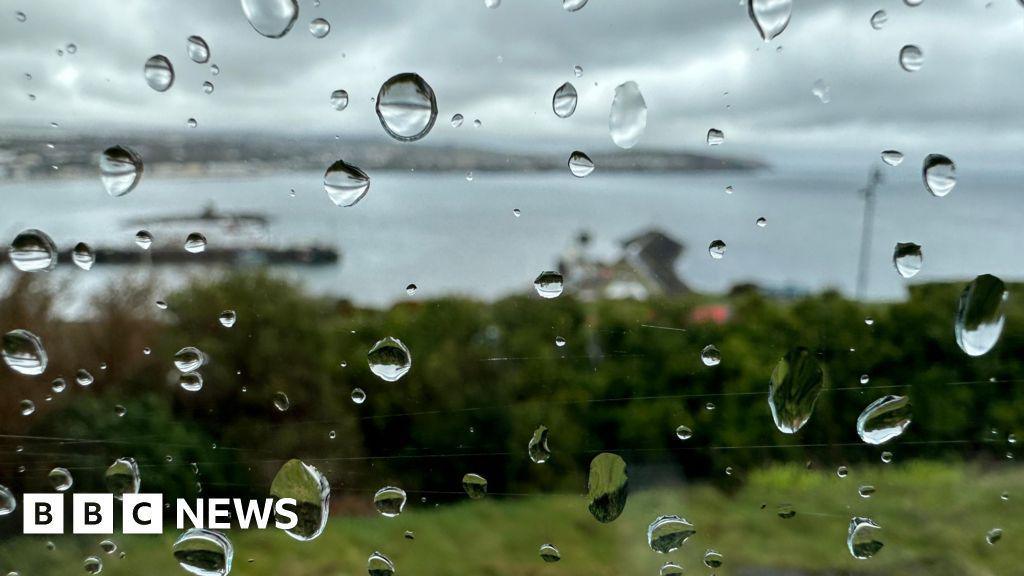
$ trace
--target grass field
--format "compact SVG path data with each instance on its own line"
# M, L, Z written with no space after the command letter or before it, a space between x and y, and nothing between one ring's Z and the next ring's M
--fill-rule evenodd
M728 494L708 485L665 487L632 493L622 516L610 524L599 524L589 515L584 495L490 496L482 500L436 507L411 497L405 512L395 519L373 516L333 517L323 535L312 542L298 542L277 531L228 532L236 550L232 575L313 576L364 575L367 557L377 549L392 558L400 576L471 574L475 576L584 575L588 576L657 575L662 564L670 559L682 565L686 573L749 576L851 574L914 574L971 576L1022 574L1020 534L1024 534L1024 473L1012 466L989 469L932 463L893 464L854 468L841 480L834 472L787 465L751 472L738 490ZM98 546L101 537L65 536L51 538L57 548L48 551L45 537L17 537L0 544L0 575L15 569L23 576L85 573L81 563L88 554L102 557L105 575L155 576L185 574L170 553L175 533L171 529L163 536L114 536L119 552L105 556ZM693 523L698 531L680 550L666 555L654 553L646 543L646 525L661 514L678 514ZM881 527L882 549L870 560L854 560L846 548L847 526L852 515L872 517ZM538 546L549 542L560 548L562 561L548 564L539 559ZM702 555L710 547L723 554L724 564L714 571L703 566ZM1003 539L991 546L984 534L996 526L1004 530ZM779 504L792 504L797 516L785 520L778 515ZM878 491L867 500L856 492L860 484L873 484ZM404 539L405 530L414 531L415 540ZM3 522L21 522L18 513Z

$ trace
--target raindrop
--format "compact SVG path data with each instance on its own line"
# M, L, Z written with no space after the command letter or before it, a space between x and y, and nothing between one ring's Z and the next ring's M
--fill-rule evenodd
M381 87L376 98L376 111L381 124L387 133L397 140L405 142L417 141L427 135L433 126L437 116L437 105L433 90L422 77L414 73L401 73L390 78Z
M778 362L771 375L769 393L769 405L775 425L784 434L794 434L804 426L811 416L817 399L825 383L825 374L817 360L809 350L800 347L789 350Z
M187 38L187 54L190 59L197 63L203 64L207 63L210 57L210 52L209 47L205 40L199 36L194 35Z
M754 23L760 35L765 42L769 42L783 32L789 23L792 9L792 0L748 0L748 15Z
M19 408L21 416L28 416L32 415L36 411L36 407L33 401L25 399L20 402Z
M397 572L394 564L386 555L376 551L369 556L367 563L367 568L368 576L393 576Z
M1001 539L1003 534L1003 530L999 528L993 528L986 533L986 542L991 545L995 544Z
M138 494L141 482L138 465L134 459L129 457L119 458L105 471L104 476L105 483L107 490L113 494L115 499L122 500L123 494Z
M186 122L186 126L190 128L196 128L198 124L196 119L194 118L189 118Z
M102 561L98 557L94 556L88 556L83 562L83 568L87 574L98 574L102 572L103 566Z
M319 39L327 36L330 31L330 24L325 18L316 18L309 23L309 31L314 37Z
M701 350L701 359L704 365L709 367L716 366L721 362L721 355L719 350L713 345L708 345Z
M464 122L464 118L462 114L456 114L453 115L450 121L452 127L457 128L461 126Z
M170 88L174 82L175 76L172 64L164 55L154 55L147 60L144 67L144 77L149 87L158 92L164 92Z
M629 81L618 86L615 90L615 95L611 106L609 118L609 128L611 137L614 143L621 148L628 149L636 145L644 133L647 123L647 106L638 86L635 82Z
M514 207L513 212L514 217L518 218L521 216L521 212L520 209Z
M364 403L366 399L366 393L360 388L357 387L352 390L351 394L351 398L352 402L358 405Z
M721 145L724 141L725 137L723 132L718 129L712 128L707 131L706 141L708 146L716 146Z
M676 550L691 536L696 533L693 525L686 520L675 515L665 515L659 517L650 524L647 531L647 540L650 547L653 551L664 554Z
M905 396L887 395L873 402L862 411L857 420L857 432L861 439L868 444L878 445L889 441L901 435L911 421L909 398Z
M560 118L567 118L573 115L576 109L578 100L578 94L576 89L570 82L566 82L559 87L554 93L552 101L552 107L554 114Z
M755 222L755 224L759 227L763 228L767 226L767 219L763 217L759 217Z
M462 486L466 494L472 499L481 499L487 494L487 480L478 474L472 473L466 473L462 480Z
M117 546L113 541L109 540L104 540L99 543L100 548L102 549L104 553L108 554L112 554L117 550Z
M473 124L475 128L479 128L483 125L482 124L481 120L477 119L474 119Z
M196 392L202 389L204 382L202 376L199 372L190 372L179 375L179 386L184 390L188 392Z
M403 510L406 503L407 496L405 491L397 487L390 486L379 489L375 494L373 502L378 512L382 515L389 518L398 516Z
M241 5L244 13L251 26L260 34L269 38L279 38L285 35L293 26L298 16L298 6L296 0L241 0Z
M174 366L182 373L186 373L191 372L201 367L205 362L205 355L198 348L189 346L180 349L174 356Z
M539 553L541 558L544 562L551 563L557 562L561 559L560 552L557 547L549 543L547 543L540 546Z
M888 20L888 16L885 10L878 10L873 13L870 19L870 24L873 29L878 30L882 29Z
M13 266L19 270L25 272L51 271L55 268L58 257L57 247L49 235L37 229L27 229L18 234L11 243L8 252L9 258Z
M337 206L348 207L355 205L366 195L370 186L370 177L360 169L339 159L328 167L324 175L323 186L331 201Z
M30 376L41 375L45 370L48 363L48 357L40 338L34 334L24 329L16 329L4 334L2 342L2 357L7 366L16 372Z
M376 342L367 354L370 371L383 380L389 382L394 382L401 378L410 370L412 362L410 351L401 341L396 338L388 336Z
M866 374L862 374L859 379L860 384L868 384L870 380L870 376Z
M570 156L568 160L568 167L573 176L580 178L586 177L594 171L594 163L586 154L580 151L574 151Z
M287 395L283 391L279 391L273 394L272 401L274 406L278 411L283 412L287 411L290 407L290 400Z
M534 280L534 287L538 295L546 299L550 299L555 298L562 294L563 290L563 277L561 273L553 271L544 271Z
M917 45L906 45L900 50L899 57L899 64L906 72L914 72L920 69L923 63L923 52Z
M64 492L71 488L73 484L73 478L71 474L66 468L60 467L55 467L48 473L48 478L53 489L58 492Z
M325 476L314 467L296 459L292 459L282 466L272 482L270 493L275 498L292 498L296 500L296 510L299 520L295 527L286 531L292 538L302 541L309 541L319 536L325 528L329 512L330 486Z
M579 10L586 6L589 0L562 0L562 5L565 10L570 12L574 12Z
M583 69L580 65L575 65L573 69L574 74L576 78L581 78L583 74Z
M896 244L893 255L893 264L899 275L904 278L912 278L921 270L923 262L923 256L921 246L914 243L906 243L900 242Z
M233 547L229 539L223 533L201 528L192 528L179 536L173 545L172 552L175 559L184 570L197 576L224 576L230 573L233 559Z
M0 517L8 515L15 511L17 507L17 502L15 497L11 490L5 486L0 485Z
M209 69L212 76L218 76L220 72L220 69L218 65L214 64L212 64Z
M823 79L817 79L812 85L812 94L819 99L820 103L827 104L831 101L830 88Z
M722 259L724 256L727 248L725 242L721 240L715 240L710 243L708 250L710 255L712 259Z
M881 154L881 158L884 163L890 166L897 166L902 163L904 156L899 150L884 150Z
M348 106L349 100L349 96L347 90L339 89L333 91L330 96L330 105L337 111L342 111Z
M218 320L221 325L228 328L233 327L237 320L237 315L235 311L229 309L221 312L218 317Z
M723 562L723 555L714 550L708 549L703 556L703 563L709 568L715 569L721 566Z
M566 341L563 337L559 336L557 336L554 341L556 346L557 347L561 348L565 346L566 345Z
M67 384L64 378L59 377L54 379L51 383L51 390L55 393L61 393L67 388Z
M688 427L684 425L681 425L676 428L675 433L677 438L684 441L690 439L693 434L692 430Z
M15 14L16 20L19 22L24 22L28 19L25 13L18 10Z
M84 270L89 270L95 262L95 255L90 246L83 242L79 242L73 249L71 257L75 265Z
M614 521L622 512L625 506L628 494L628 479L626 463L620 456L610 453L601 453L594 457L590 464L588 480L588 496L589 502L588 509L594 518L600 522L607 523Z
M1000 337L1005 320L1004 304L1009 296L1002 280L993 275L985 274L977 277L967 285L959 298L954 329L956 342L964 352L970 356L981 356L993 348Z
M501 0L484 0L484 3L487 8L496 9L501 6Z
M905 4L910 7L914 7L918 6L922 4L924 0L904 0Z
M205 94L213 94L215 87L213 83L209 81L204 81L202 85L202 89Z
M416 285L417 284L412 283L408 285L407 284L406 291L407 295L411 296L415 295L418 289Z
M883 543L874 539L875 533L882 528L869 518L853 517L850 522L848 531L847 544L849 551L854 558L862 560L870 558L874 555L883 547Z
M549 436L549 431L546 426L540 425L534 432L528 444L528 454L531 461L540 464L547 462L551 456L551 452L548 444Z
M207 245L207 240L205 236L198 232L193 232L188 235L184 244L184 249L188 252L195 254L205 252Z
M144 250L148 250L151 246L153 242L153 238L150 232L145 230L141 230L136 233L135 238L135 244Z
M75 380L77 385L84 387L90 386L94 381L94 377L85 369L77 369Z
M672 562L667 562L659 569L659 576L683 576L684 572L682 566L676 563Z
M887 451L883 451L881 454L880 458L883 463L887 464L892 462L893 456L892 452Z
M843 465L842 465L837 468L836 473L837 477L842 478L846 478L848 475L848 470L847 466Z
M141 159L133 150L120 146L115 146L106 149L100 157L99 164L101 182L108 194L113 197L123 196L133 190L138 183L143 173L143 164Z
M876 488L872 485L863 485L858 488L858 492L859 496L866 499L871 497L876 492Z
M946 156L939 154L930 154L925 159L923 163L922 173L925 185L929 192L936 197L944 197L956 186L956 168L954 162Z
M125 416L127 413L127 409L122 405L119 404L114 406L114 412L116 416L120 418Z

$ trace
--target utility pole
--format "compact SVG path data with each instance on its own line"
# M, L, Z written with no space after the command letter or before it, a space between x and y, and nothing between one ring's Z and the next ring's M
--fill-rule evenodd
M861 237L859 261L856 285L856 298L861 301L865 298L868 280L869 254L870 256L875 206L876 190L883 180L882 173L878 166L873 166L867 185L858 192L864 196L864 206Z

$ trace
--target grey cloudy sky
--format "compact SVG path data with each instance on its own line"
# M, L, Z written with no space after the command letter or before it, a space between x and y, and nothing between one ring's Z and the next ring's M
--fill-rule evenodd
M5 80L0 91L0 118L7 129L47 130L56 121L66 133L158 130L198 136L229 131L253 131L299 137L310 132L385 139L370 102L383 81L397 72L416 71L432 85L438 97L439 122L425 142L508 148L609 148L608 111L616 84L637 81L649 107L648 128L638 147L701 150L708 127L724 129L727 140L721 152L747 153L784 161L806 154L861 155L891 147L918 154L939 151L954 156L1014 155L1023 142L1020 64L1024 63L1024 9L1014 0L928 0L913 9L899 0L794 0L791 24L773 43L765 44L737 0L593 0L576 14L563 11L560 0L504 0L498 9L485 8L483 0L321 0L301 0L297 25L283 39L262 38L248 23L237 0L124 1L120 0L23 0L4 3L6 14L0 13L0 64ZM142 74L144 61L153 54L166 54L175 66L177 81L166 94L148 89ZM572 119L557 119L549 107L554 88L571 80L581 93L579 107ZM193 33L207 39L220 76L186 58L185 39ZM925 54L922 70L907 74L896 62L901 46L917 43ZM351 93L350 108L338 113L328 105L329 92L340 87ZM307 30L310 19L324 17L333 25L328 37L316 40ZM451 128L446 121L455 112L483 121L483 128ZM831 102L823 105L810 91L819 77L830 87ZM886 9L889 23L877 32L868 24L872 12ZM215 82L215 93L206 96L200 88L205 79ZM68 42L78 45L76 54L56 55ZM191 132L184 124L194 116L200 125ZM585 69L582 79L572 77L577 63ZM27 13L26 23L15 19L17 9Z

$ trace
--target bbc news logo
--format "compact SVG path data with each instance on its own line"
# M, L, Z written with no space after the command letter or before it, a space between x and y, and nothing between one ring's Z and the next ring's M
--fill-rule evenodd
M184 499L177 499L175 507L175 524L178 531L190 528L228 529L234 526L241 529L265 529L272 521L276 528L287 530L295 528L298 522L295 500L290 498L254 500L212 498L195 500L191 503ZM72 534L113 534L116 514L114 496L108 493L72 494L71 506ZM164 504L162 494L124 494L121 501L120 522L122 534L161 534L164 527ZM23 534L65 534L65 496L61 494L23 494Z

